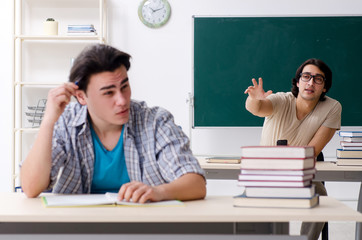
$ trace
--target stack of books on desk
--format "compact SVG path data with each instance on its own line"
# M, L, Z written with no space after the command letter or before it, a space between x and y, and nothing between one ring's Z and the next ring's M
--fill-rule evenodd
M343 137L343 140L340 142L341 148L336 150L337 161L337 165L344 165L348 166L357 165L362 165L362 131L339 131L338 133L340 137Z
M72 36L72 35L81 36L89 36L87 35L93 36L97 34L93 24L87 24L83 25L68 25L67 30L67 35Z
M308 147L278 146L272 147L254 146L242 147L241 170L238 179L238 186L244 187L244 191L242 195L234 197L234 206L241 207L276 207L299 208L310 208L319 204L319 197L315 192L315 188L312 184L312 180L316 172L315 167L314 147Z

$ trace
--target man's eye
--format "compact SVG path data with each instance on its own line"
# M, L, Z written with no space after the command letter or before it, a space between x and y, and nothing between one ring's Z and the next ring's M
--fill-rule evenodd
M311 75L309 74L303 74L302 76L305 78L310 79Z
M114 92L110 91L108 91L103 94L105 95L110 95Z

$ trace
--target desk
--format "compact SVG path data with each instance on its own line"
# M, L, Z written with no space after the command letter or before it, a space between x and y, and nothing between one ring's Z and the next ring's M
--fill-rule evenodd
M362 215L338 201L330 197L321 197L319 206L312 209L252 208L236 208L232 206L232 196L211 196L203 200L185 202L185 207L103 207L81 208L45 208L39 198L29 199L20 193L0 193L0 234L14 233L113 233L132 234L136 233L169 234L224 234L231 235L244 233L249 223L258 223L261 228L266 226L266 222L272 222L271 227L265 233L283 234L288 233L289 229L282 229L291 221L352 221L362 222Z
M317 162L316 165L317 172L315 178L316 181L337 181L358 182L362 182L362 166L337 166L336 161L328 161L324 162ZM198 158L201 167L205 170L206 178L211 179L226 179L237 180L240 173L240 164L229 164L211 163L207 163L205 158Z
M316 181L337 181L358 182L362 182L362 166L337 166L336 161L327 161L323 162L317 162L316 165L317 172L315 178ZM227 164L207 163L205 158L198 158L201 167L205 170L206 178L211 179L230 179L237 180L240 173L240 164ZM362 224L357 222L356 229L356 239L362 240ZM358 201L357 210L362 213L362 183L361 185Z

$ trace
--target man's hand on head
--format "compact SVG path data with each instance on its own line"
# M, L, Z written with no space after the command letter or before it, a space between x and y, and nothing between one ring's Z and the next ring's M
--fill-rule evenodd
M48 122L55 123L63 112L65 108L69 103L71 101L71 97L74 96L78 87L75 83L67 82L62 85L50 90L48 94L46 108L44 116L43 121Z

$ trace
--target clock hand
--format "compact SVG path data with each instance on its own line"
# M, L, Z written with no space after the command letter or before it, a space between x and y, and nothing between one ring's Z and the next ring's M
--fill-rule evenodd
M154 12L158 11L164 8L162 6L161 8L154 10L152 8L153 12Z

